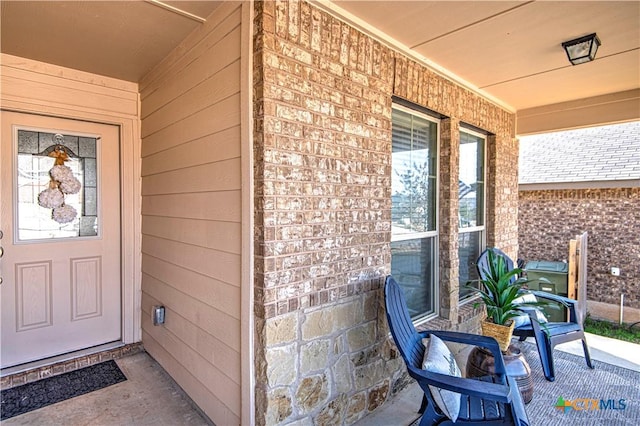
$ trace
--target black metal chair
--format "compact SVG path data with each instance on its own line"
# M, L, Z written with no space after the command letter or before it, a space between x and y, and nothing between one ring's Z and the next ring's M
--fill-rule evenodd
M402 290L392 276L388 276L385 285L385 293L386 315L392 336L406 365L409 375L417 381L424 393L422 406L420 410L423 414L419 426L434 425L453 425L435 403L429 385L461 394L461 401L459 415L455 425L510 425L527 426L529 423L521 396L515 380L507 375L502 354L495 339L483 336L455 332L435 331L417 332L410 318ZM463 378L421 370L425 349L421 339L434 335L445 341L467 344L484 347L491 351L495 359L495 375L474 379Z
M563 343L581 339L586 363L589 368L594 368L585 336L583 326L576 312L577 302L578 301L546 292L529 290L538 299L543 299L565 305L569 311L569 322L548 322L541 324L538 320L538 314L534 308L522 308L528 314L530 319L528 323L515 328L513 334L522 341L529 337L535 338L545 378L549 381L555 381L555 370L553 358L553 350L556 345ZM488 251L492 250L497 256L504 257L508 270L512 270L514 263L505 253L496 248L487 248L479 257L477 263L478 273L482 279L485 275L485 271L488 271Z

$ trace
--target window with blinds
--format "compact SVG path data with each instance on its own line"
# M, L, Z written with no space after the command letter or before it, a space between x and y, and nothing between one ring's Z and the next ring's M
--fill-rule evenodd
M392 274L405 292L410 313L413 320L437 313L437 207L438 181L437 177L438 151L438 120L405 107L394 106L392 113L392 238L391 246L392 256L391 268Z

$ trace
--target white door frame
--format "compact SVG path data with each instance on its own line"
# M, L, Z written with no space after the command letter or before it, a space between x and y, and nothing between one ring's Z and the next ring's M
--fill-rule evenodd
M0 109L10 111L35 114L107 124L118 126L120 139L121 195L121 272L122 294L122 343L127 344L141 341L141 150L138 85L136 84L4 54L1 58Z

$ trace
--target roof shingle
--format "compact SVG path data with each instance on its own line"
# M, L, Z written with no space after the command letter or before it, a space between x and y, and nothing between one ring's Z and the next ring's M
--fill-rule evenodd
M521 137L519 159L519 184L624 180L640 179L640 121L628 123Z

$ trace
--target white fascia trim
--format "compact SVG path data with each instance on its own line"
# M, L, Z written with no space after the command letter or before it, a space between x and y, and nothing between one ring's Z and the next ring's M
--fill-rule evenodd
M377 40L386 46L424 65L437 74L450 80L468 90L488 100L512 113L516 113L516 109L512 106L480 89L476 86L436 63L412 50L407 46L358 17L343 9L330 0L309 0L313 5L361 31L371 37Z
M206 22L206 19L191 13L179 8L166 3L166 2L158 0L146 0L146 2L150 4L161 8L192 20L201 24Z
M631 188L640 187L640 179L628 179L624 180L592 181L564 182L534 183L519 183L519 191L549 190L600 189L625 188Z

